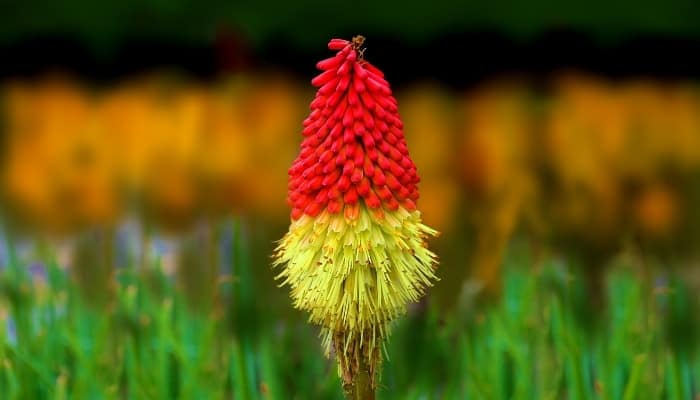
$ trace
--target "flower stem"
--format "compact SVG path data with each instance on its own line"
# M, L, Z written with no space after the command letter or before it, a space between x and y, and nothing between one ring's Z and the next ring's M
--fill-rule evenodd
M345 395L348 400L375 400L375 391L372 385L372 380L367 365L362 358L360 361L360 368L353 378L352 384L344 386Z

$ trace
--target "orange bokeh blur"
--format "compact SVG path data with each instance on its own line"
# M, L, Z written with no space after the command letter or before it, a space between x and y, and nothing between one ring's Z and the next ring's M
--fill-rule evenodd
M420 84L397 91L409 147L422 178L420 206L427 223L446 233L468 224L477 234L477 250L488 265L498 259L507 240L521 228L544 237L562 232L593 241L615 240L627 232L667 239L691 222L686 217L687 189L700 172L700 91L690 84L640 80L616 83L577 74L560 74L545 93L533 90L526 81L500 80L460 94L435 84ZM4 129L1 188L6 216L31 228L65 235L93 225L108 226L116 224L126 215L137 215L155 226L170 230L185 229L199 218L246 214L283 223L289 218L286 201L287 171L301 142L300 127L313 93L307 85L285 76L230 76L211 85L155 75L123 82L115 87L97 88L63 77L7 82L2 86Z

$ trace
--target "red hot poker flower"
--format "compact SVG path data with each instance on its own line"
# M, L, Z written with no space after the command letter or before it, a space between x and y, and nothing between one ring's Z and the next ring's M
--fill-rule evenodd
M323 72L311 81L319 89L311 105L311 113L304 123L303 134L305 138L301 145L301 151L289 171L290 178L288 202L292 209L292 218L296 220L304 214L314 217L324 210L333 214L343 211L349 216L356 214L359 201L363 201L370 209L377 210L385 209L395 211L401 206L407 210L416 210L415 202L419 196L417 186L419 180L414 162L410 159L396 100L382 72L363 59L363 53L360 49L363 39L356 38L353 42L339 39L331 40L328 47L332 50L339 50L335 56L319 62L317 66Z
M319 62L317 66L323 72L311 81L319 89L311 105L311 112L304 124L300 154L289 171L289 204L292 208L292 224L277 248L274 264L285 266L277 278L290 287L295 307L310 312L310 321L322 326L322 336L327 355L334 349L339 365L339 371L346 388L353 387L356 378L364 369L374 387L377 367L381 359L380 344L388 334L390 322L405 312L407 304L418 300L435 279L436 256L426 248L425 238L438 233L423 224L416 203L418 196L416 167L409 156L396 101L383 74L363 58L363 38L358 36L351 41L336 39L330 40L329 49L338 51L334 57Z

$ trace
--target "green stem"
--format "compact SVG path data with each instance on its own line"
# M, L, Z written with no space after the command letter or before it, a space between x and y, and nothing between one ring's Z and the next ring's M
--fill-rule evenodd
M352 384L348 385L344 388L346 397L349 400L375 400L375 391L372 385L372 381L367 366L361 358L359 372L354 376Z

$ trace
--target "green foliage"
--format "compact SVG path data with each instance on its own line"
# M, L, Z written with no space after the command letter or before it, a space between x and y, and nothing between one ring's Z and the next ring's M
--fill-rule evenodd
M288 318L283 310L266 306L266 292L253 271L270 267L252 263L250 238L240 234L233 241L233 278L221 280L216 304L206 309L190 306L175 280L156 269L125 269L116 271L114 299L105 306L84 298L76 282L50 258L45 264L45 273L35 276L10 253L10 262L0 273L0 399L12 399L342 399L342 391L333 362L323 358L316 329L299 318ZM396 325L387 349L378 399L692 399L700 386L700 356L697 344L697 297L677 278L653 286L634 272L618 266L607 276L608 307L596 316L600 323L588 324L576 315L581 303L589 300L580 280L565 263L553 261L534 272L525 256L511 253L506 263L503 300L490 304L458 307L449 313L430 305L417 307Z

